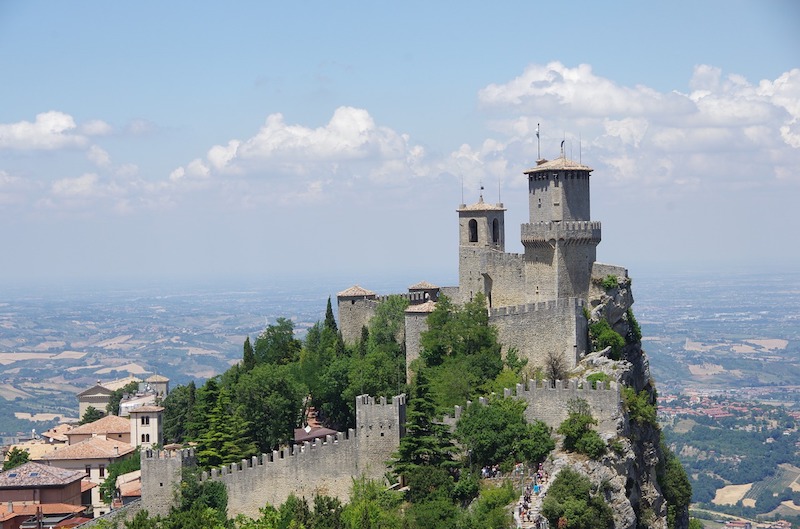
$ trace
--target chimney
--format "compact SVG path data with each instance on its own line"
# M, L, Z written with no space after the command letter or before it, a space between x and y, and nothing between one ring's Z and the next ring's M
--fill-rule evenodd
M119 448L118 446L114 446L114 450L115 456L119 456Z
M7 509L8 513L13 513L13 502L9 500L8 503Z

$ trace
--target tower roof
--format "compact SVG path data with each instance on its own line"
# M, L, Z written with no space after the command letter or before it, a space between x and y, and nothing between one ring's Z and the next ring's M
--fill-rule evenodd
M536 167L524 171L525 174L529 174L537 172L552 170L569 170L588 171L590 172L594 170L587 166L564 157L560 157L550 161L544 160L538 161Z
M420 282L408 287L409 290L427 290L438 289L439 287L428 282L424 280Z
M358 285L355 285L347 289L338 293L336 297L373 297L377 294L374 292L363 288Z
M474 204L469 205L461 204L457 210L459 212L482 211L504 211L507 209L504 208L502 203L493 204L485 203L481 194L478 202Z

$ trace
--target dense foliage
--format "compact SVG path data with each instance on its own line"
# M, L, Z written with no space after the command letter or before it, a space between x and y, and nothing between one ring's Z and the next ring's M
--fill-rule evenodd
M106 476L103 482L100 486L100 493L103 501L110 504L112 501L116 492L116 481L119 476L127 473L136 471L141 469L140 449L138 446L135 451L129 454L125 457L109 464L106 470Z
M569 403L568 417L562 422L557 431L564 436L563 445L565 450L582 453L594 459L598 458L606 452L606 444L592 427L598 423L592 416L587 402L582 399L575 399Z
M26 449L21 449L17 447L13 447L6 455L6 459L3 463L2 470L5 471L15 468L29 461L30 457L29 451Z
M197 388L193 382L173 389L164 401L164 436L167 443L197 442L198 458L202 466L209 467L240 460L256 453L269 452L293 441L294 428L302 426L308 407L313 406L324 425L340 431L355 426L355 397L360 394L390 397L405 391L405 350L397 338L402 328L407 301L399 296L393 296L380 305L368 328L364 329L361 342L351 347L346 347L338 330L329 300L325 320L312 327L303 342L295 338L292 320L279 318L259 335L251 345L249 336L245 339L241 362Z
M555 443L551 436L549 427L539 420L529 425L524 416L526 402L514 399L496 398L490 400L487 405L474 404L466 408L456 427L456 436L461 444L468 450L473 465L481 466L499 464L508 469L518 462L537 463L543 461L547 454L555 448Z
M569 468L565 468L558 474L549 488L547 495L542 504L542 513L548 520L550 527L564 529L598 529L611 528L613 524L612 511L601 494L593 490L590 480L585 476Z
M78 424L81 425L91 423L96 421L104 417L105 415L102 411L97 409L92 406L88 406L85 411Z
M667 447L662 444L663 459L657 470L658 481L667 503L667 525L669 529L674 529L677 525L679 515L687 511L692 495L692 488L687 475L681 463Z
M424 366L430 369L430 378L435 400L439 408L451 410L455 404L460 404L479 395L488 393L487 389L503 369L500 345L497 340L497 330L489 324L485 295L478 293L473 300L458 308L445 296L440 296L435 309L427 318L428 330L420 335L420 356Z
M610 358L618 361L621 357L622 350L625 345L625 340L620 334L613 330L607 320L603 319L589 325L589 334L592 344L592 350L597 351L610 347Z

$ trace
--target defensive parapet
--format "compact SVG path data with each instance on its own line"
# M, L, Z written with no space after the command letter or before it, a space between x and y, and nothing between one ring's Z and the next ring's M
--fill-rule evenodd
M524 246L531 246L545 244L554 244L550 241L563 241L567 243L575 243L590 242L596 245L601 241L601 223L597 221L566 221L562 222L543 221L532 223L521 224L521 241Z
M347 502L354 477L365 476L370 479L382 480L386 470L385 463L397 448L404 432L406 399L405 395L396 396L390 401L362 395L356 398L356 429L310 442L250 458L202 473L201 480L212 480L224 483L228 494L228 516L233 517L240 514L255 518L266 504L280 505L292 494L310 499L317 493L332 496ZM148 511L166 514L172 502L175 489L180 480L182 467L194 463L194 453L183 453L148 451L142 455L142 501Z
M150 450L141 451L141 491L142 505L153 516L157 515L166 516L173 502L176 491L181 479L182 469L196 466L196 457L193 449L174 450Z
M514 389L506 388L503 394L504 398L519 398L527 403L525 415L527 421L540 420L555 429L567 418L570 401L581 398L587 402L593 417L598 421L597 430L602 434L613 434L617 432L617 424L622 415L619 384L611 381L608 386L598 381L594 389L587 383L580 388L576 380L558 381L552 387L548 383L529 380L528 385L518 384ZM445 424L455 425L466 407L455 406L454 415L445 417ZM477 402L484 405L489 401L482 396ZM467 406L474 404L468 401Z

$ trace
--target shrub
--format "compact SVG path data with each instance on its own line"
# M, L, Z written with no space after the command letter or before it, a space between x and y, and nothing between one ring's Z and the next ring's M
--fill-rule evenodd
M585 454L593 459L597 459L604 453L606 448L604 443L597 432L591 428L598 423L588 411L588 403L582 399L576 399L568 404L570 411L567 419L561 423L557 431L564 436L563 445L566 450Z
M607 290L608 290L618 287L618 276L610 274L601 280L601 285Z
M611 346L611 353L610 357L614 360L619 360L621 357L622 349L625 344L625 340L620 334L613 330L607 320L601 319L600 321L590 324L589 329L589 334L594 346L594 350L601 350L607 347Z
M626 335L626 340L628 344L632 344L641 341L642 336L641 329L635 317L631 308L628 308L626 312L626 317L628 324L628 332Z
M611 509L605 502L601 495L593 491L591 482L587 477L569 468L565 468L558 474L549 488L547 495L542 504L542 513L548 520L551 528L560 527L559 522L563 519L563 526L572 529L600 529L613 527L613 515Z
M608 383L611 379L611 377L605 373L601 372L597 372L599 373L594 373L587 376L587 380L591 385L594 390L596 387L596 383L599 382Z
M648 392L643 390L637 394L633 388L629 387L624 387L622 393L623 403L628 412L630 419L642 425L649 425L658 427L656 405L650 402L650 396Z

